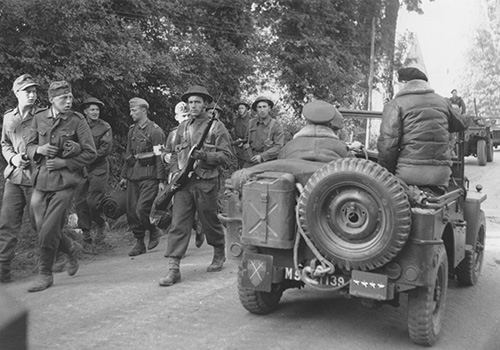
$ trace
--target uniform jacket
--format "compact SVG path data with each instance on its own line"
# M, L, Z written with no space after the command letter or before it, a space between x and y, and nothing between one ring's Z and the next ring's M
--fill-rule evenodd
M348 156L348 150L346 144L340 140L330 127L323 125L319 125L309 124L302 128L299 132L294 135L293 139L286 144L281 150L278 157L280 159L301 159L320 162L328 162Z
M281 149L284 145L284 134L283 129L279 122L269 116L263 120L261 120L257 117L250 120L248 136L248 143L254 155L259 154L262 156L262 160L265 161L276 159Z
M41 109L37 107L33 107L23 120L17 107L6 112L3 118L3 123L1 141L2 153L7 163L4 173L5 178L10 180L13 184L20 185L26 185L31 186L31 166L24 169L17 168L12 164L11 160L15 155L26 152L26 145L34 115L36 113Z
M426 81L420 80L412 80L407 83L394 99L385 105L380 130L380 134L377 145L379 156L379 163L393 173L397 172L399 167L409 165L417 169L422 166L444 166L449 168L451 164L451 151L449 146L450 132L457 132L465 129L464 121L444 98L436 94Z
M241 139L243 140L247 139L248 135L249 126L250 118L250 113L248 110L242 117L238 114L235 115L233 119L233 138L234 140Z
M37 112L34 116L27 144L27 153L30 159L34 161L36 165L32 178L34 187L38 190L47 192L50 191L57 191L78 185L83 179L83 168L93 162L96 157L96 150L90 129L83 115L77 112L71 111L58 114L57 118L54 117L52 108L48 108ZM63 153L64 145L68 140L76 142L80 146L80 151L76 154L66 158L66 167L53 171L49 171L46 166L46 157L36 153L37 147L49 143L59 147L59 152L58 157L63 159Z
M142 126L136 123L130 126L127 139L127 147L125 155L125 161L122 170L122 177L134 181L152 179L156 179L162 181L166 181L166 171L160 157L153 153L153 146L163 146L165 143L165 136L163 130L155 123L148 119Z
M209 179L218 178L219 174L218 166L228 166L233 155L231 151L230 137L226 128L222 122L215 120L211 127L203 148L207 155L206 160L201 160L196 163L194 171L197 176L204 179ZM187 162L190 150L199 140L209 121L209 117L207 112L195 118L191 118L182 122L179 126L173 143L175 151L172 156L171 167L171 172L176 172L183 168Z
M97 175L104 174L109 172L109 166L107 158L111 152L112 148L112 140L113 142L111 126L105 121L101 119L94 120L86 119L89 124L96 149L97 155L95 161L90 164L87 168L89 173L93 173Z

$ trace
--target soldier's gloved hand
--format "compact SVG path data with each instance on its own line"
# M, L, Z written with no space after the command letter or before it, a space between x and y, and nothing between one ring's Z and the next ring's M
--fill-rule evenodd
M12 157L10 161L12 165L13 165L18 168L24 169L25 168L29 165L29 160L24 160L22 154L17 154L13 157Z
M53 159L48 159L46 163L47 169L50 171L57 170L66 167L66 160L59 158L51 158Z
M124 190L127 188L127 179L122 178L119 183L120 184L118 184L121 189Z
M261 163L263 160L261 155L256 155L251 158L251 162L256 163Z
M55 146L48 143L41 146L38 146L36 152L37 153L47 157L55 157L57 154L59 150L60 149L56 146Z
M199 150L194 150L192 154L193 159L201 160L205 160L207 159L207 155L205 151Z

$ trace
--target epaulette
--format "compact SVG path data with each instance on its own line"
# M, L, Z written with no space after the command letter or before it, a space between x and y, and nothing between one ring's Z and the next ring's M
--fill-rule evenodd
M8 110L4 112L4 116L12 112L17 108L15 106L14 108L8 109Z

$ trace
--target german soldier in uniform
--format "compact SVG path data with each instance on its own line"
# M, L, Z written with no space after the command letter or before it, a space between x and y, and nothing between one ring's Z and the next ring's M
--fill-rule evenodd
M104 105L101 101L94 97L90 97L83 101L83 112L90 127L96 148L97 154L96 160L87 166L87 177L78 187L76 191L75 198L76 211L78 218L78 225L83 233L83 240L85 244L91 247L92 243L90 232L92 220L97 224L94 244L102 243L104 239L104 233L105 221L99 208L100 203L106 191L109 175L109 164L107 158L111 152L112 148L112 133L111 126L106 122L100 118L100 112Z
M84 167L93 162L96 156L95 146L89 126L82 115L71 110L73 99L70 83L64 81L58 81L50 84L48 94L51 107L35 114L27 143L27 153L29 157L36 165L33 175L33 192L31 200L31 204L40 243L39 272L38 278L27 291L34 292L49 288L53 283L52 268L56 250L68 254L68 275L74 275L78 269L78 264L75 248L70 240L61 232L66 218L67 210L70 206L76 186L83 181L82 172Z
M158 229L150 220L150 215L153 203L159 191L164 189L166 178L166 172L160 156L160 150L165 143L165 135L161 128L147 117L149 105L143 98L134 97L130 101L130 114L135 123L129 128L125 161L122 171L120 185L127 188L127 218L129 226L137 240L135 245L129 253L128 256L136 256L146 252L146 247L144 242L145 230L149 231L148 251L158 246L160 234Z
M2 153L7 163L4 174L6 178L0 215L0 283L10 282L11 278L10 270L11 262L14 257L18 234L21 226L24 209L31 197L31 169L29 161L26 155L26 142L34 114L39 110L35 105L37 98L37 89L38 85L29 74L23 74L15 80L12 89L18 101L17 108L7 111L3 118L2 139L1 137Z
M252 105L252 109L257 112L257 117L250 119L248 135L248 143L244 146L250 157L250 161L245 164L246 167L267 161L276 159L280 151L284 144L284 134L283 129L279 122L272 118L270 114L274 104L270 99L261 96L256 99Z
M225 258L225 239L222 225L217 217L217 197L219 181L219 167L227 163L232 155L230 151L229 133L222 122L215 120L211 127L204 145L201 150L193 152L192 156L198 161L191 177L182 189L175 193L173 200L173 212L172 223L167 238L167 250L165 255L169 258L167 275L159 280L160 286L170 286L180 281L181 276L179 269L180 260L185 254L189 243L191 230L195 214L197 211L208 244L214 247L214 253L212 263L207 267L208 272L221 271ZM191 148L198 143L209 121L209 116L206 110L207 105L214 100L205 87L193 86L182 96L182 100L188 104L191 118L180 124L174 143L176 150L172 158L172 165L171 169L174 173L184 168Z

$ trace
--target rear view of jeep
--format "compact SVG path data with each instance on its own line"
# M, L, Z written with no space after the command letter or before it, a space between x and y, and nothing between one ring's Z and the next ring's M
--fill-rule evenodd
M481 270L485 238L485 217L480 205L487 197L479 190L468 190L469 185L464 176L464 152L463 135L459 136L449 190L443 194L407 185L376 163L376 155L368 151L360 151L354 156L323 164L306 161L280 159L238 172L227 182L228 206L226 212L219 217L226 223L229 252L240 261L238 277L238 294L244 309L256 314L268 314L277 308L285 289L307 287L365 300L370 303L385 303L398 306L401 293L408 293L408 329L411 340L417 344L432 345L438 338L443 320L449 278L456 278L461 285L471 286L476 284ZM352 114L348 116L366 119L367 115ZM373 113L367 117L380 117L380 113Z

